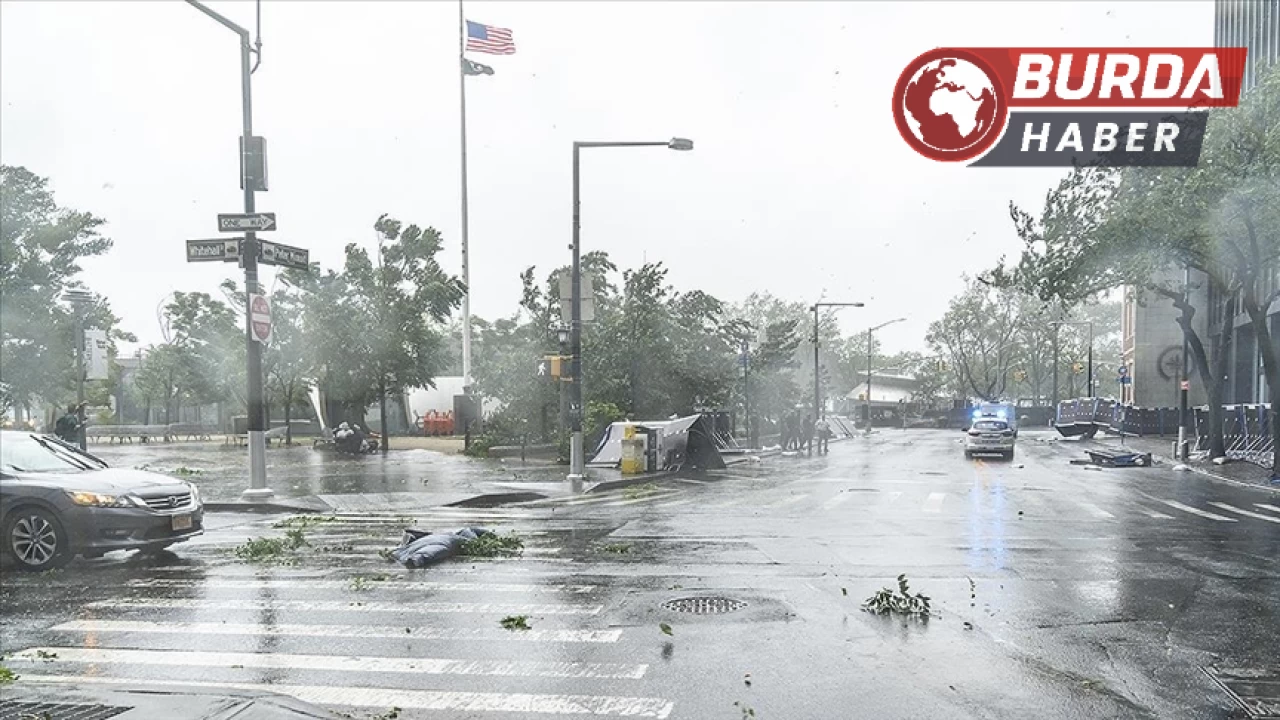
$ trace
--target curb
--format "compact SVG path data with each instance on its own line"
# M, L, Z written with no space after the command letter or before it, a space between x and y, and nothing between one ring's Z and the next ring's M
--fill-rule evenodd
M206 512L276 513L320 513L327 512L328 508L323 508L308 504L270 501L262 502L230 501L226 502L214 501L205 501L203 507Z
M501 506L505 504L545 499L549 496L539 493L531 492L513 492L509 493L491 493L479 495L443 505L439 507L467 507L488 508Z

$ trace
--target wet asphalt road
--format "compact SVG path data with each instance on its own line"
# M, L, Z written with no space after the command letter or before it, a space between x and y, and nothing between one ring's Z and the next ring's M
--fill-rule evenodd
M282 535L274 517L213 514L206 535L160 560L111 555L45 576L5 575L0 587L0 650L25 684L54 677L99 682L121 679L271 688L366 718L399 706L402 718L488 718L574 715L740 720L748 707L758 718L1227 718L1233 704L1201 667L1252 670L1276 665L1280 639L1280 494L1162 468L1091 471L1066 462L1081 453L1042 434L1023 432L1016 461L965 461L955 431L887 431L834 445L828 457L779 458L657 488L482 509L442 508L401 518L394 512L343 516L305 530L312 547L293 564L262 567L239 562L229 550L249 537ZM521 533L529 548L523 557L408 571L377 557L407 523L430 528L478 525ZM938 615L927 623L872 616L858 610L860 601L901 573L933 600ZM724 615L698 616L664 610L667 600L714 595L744 601L745 607ZM527 615L531 631L504 631L498 622L507 615Z

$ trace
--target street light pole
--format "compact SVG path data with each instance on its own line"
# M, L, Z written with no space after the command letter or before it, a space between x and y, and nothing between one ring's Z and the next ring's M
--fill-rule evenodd
M899 322L905 321L906 318L897 318L868 329L867 334L867 370L866 393L866 420L867 424L865 430L866 434L870 435L872 428L872 419L871 414L872 406L871 393L872 387L873 333L889 325Z
M570 422L570 471L567 479L576 487L585 480L585 467L583 426L584 414L582 382L583 377L581 343L582 325L582 294L580 238L580 152L581 148L624 147L651 147L664 146L673 150L688 151L693 149L693 141L682 138L673 138L667 141L594 141L588 142L574 141L572 151L572 227L571 306L570 333L571 371L569 404Z
M265 429L261 345L254 340L252 329L252 296L260 291L258 280L258 242L254 230L248 230L245 234L242 249L246 297L244 322L246 343L247 377L248 444L250 464L250 488L241 494L244 500L260 501L272 498L275 493L266 485L265 442ZM252 131L251 63L250 57L254 50L251 44L249 31L196 0L187 0L188 3L220 24L238 34L240 41L242 108L242 126L241 165L246 172L249 168ZM255 183L242 174L244 214L251 215L255 213Z
M844 303L840 302L820 302L814 304L811 309L814 315L813 334L814 358L814 407L815 421L823 416L823 405L821 399L821 390L819 356L819 308L824 307L840 308L845 307L866 307L863 302Z
M1180 368L1179 405L1178 458L1184 462L1189 459L1189 446L1188 442L1189 430L1189 382L1188 359L1189 351L1187 333L1184 332ZM1183 297L1184 303L1190 304L1190 268L1188 264L1184 269L1184 290Z

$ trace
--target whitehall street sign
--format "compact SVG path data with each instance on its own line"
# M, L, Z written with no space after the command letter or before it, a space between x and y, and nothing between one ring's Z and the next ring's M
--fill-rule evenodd
M214 239L186 240L187 262L206 262L217 261L234 262L239 258L241 240L237 238L229 239L218 238Z
M276 229L276 215L272 213L256 213L252 214L218 214L218 231L225 232L258 231L271 231Z
M270 343L272 333L272 321L270 303L264 295L252 294L250 298L250 322L253 340L265 344Z
M281 266L295 269L306 270L310 268L309 257L309 251L304 249L273 242L259 240L260 251L259 260L264 264Z

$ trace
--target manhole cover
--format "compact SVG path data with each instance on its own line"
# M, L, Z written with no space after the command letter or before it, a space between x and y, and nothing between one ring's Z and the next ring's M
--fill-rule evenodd
M1201 668L1254 720L1280 720L1280 667L1268 667L1266 668Z
M703 615L714 614L722 614L740 610L748 605L745 601L722 597L691 597L672 600L663 603L662 607L668 610L679 612Z
M132 707L79 704L28 702L0 701L0 720L27 720L48 718L52 720L107 720L133 709Z

